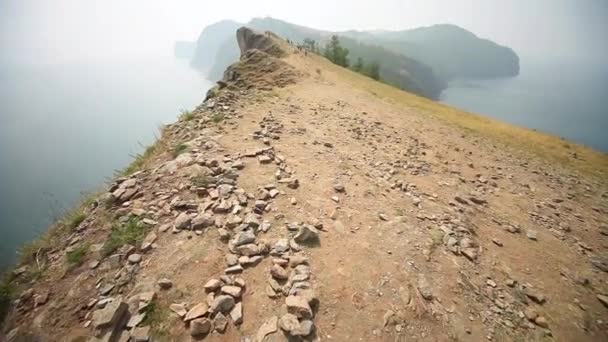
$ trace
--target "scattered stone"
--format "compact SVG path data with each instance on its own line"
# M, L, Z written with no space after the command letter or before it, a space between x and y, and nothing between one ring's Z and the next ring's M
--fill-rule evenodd
M275 315L269 319L263 324L262 325L257 332L255 342L263 342L266 336L276 332L278 329L277 324L278 326L278 319Z
M284 331L290 334L292 334L292 332L300 327L300 323L297 316L294 315L289 313L287 313L281 317L278 322L279 327Z
M384 221L388 221L388 217L383 213L379 213L378 216L380 219L380 220Z
M149 251L152 247L154 242L157 240L157 236L154 232L150 232L145 238L142 243L140 249L141 251L145 252Z
M496 238L495 238L491 240L493 241L492 242L496 245L500 247L503 247L503 245L502 241Z
M242 292L242 288L238 286L236 286L226 285L221 288L221 292L225 294L229 295L235 298L239 298L241 296Z
M599 294L596 297L604 306L608 308L608 296Z
M272 160L269 156L265 155L260 155L258 158L260 164L268 164L272 162Z
M182 229L189 229L191 224L191 220L190 216L187 213L183 212L178 215L178 216L174 222L174 228L179 230Z
M251 230L247 230L240 232L234 237L233 242L234 247L237 247L242 245L249 244L255 241L256 237L253 231Z
M427 300L432 300L433 298L433 293L431 288L428 282L425 277L422 276L418 278L417 288L423 298Z
M534 230L527 230L526 236L531 240L537 241L537 232Z
M239 325L242 324L243 320L243 314L242 303L240 302L234 306L230 312L230 316L232 320L235 325Z
M188 311L189 312L185 315L184 320L186 322L202 317L207 314L209 307L206 303L202 302L201 302Z
M210 320L206 318L200 318L198 319L192 320L190 323L190 332L191 336L197 337L200 336L207 334L211 331L211 325L212 325Z
M226 268L224 272L227 274L237 274L242 273L244 269L243 268L240 264L237 264L237 265L227 268Z
M526 288L524 292L525 292L526 296L530 298L530 299L538 304L543 304L546 300L545 296L543 294L536 290L530 288Z
M215 298L213 303L211 306L210 310L215 313L219 312L226 313L230 312L230 310L234 307L235 303L235 301L233 297L229 295L220 295Z
M213 226L214 222L214 219L212 215L205 213L196 216L191 222L191 226L193 230L200 230L209 227Z
M185 315L186 317L187 311L184 303L174 303L169 306L169 309L175 313L181 318L183 318Z
M224 333L228 325L228 319L222 313L218 313L215 317L213 321L214 329L220 333Z
M173 285L172 281L170 279L164 278L162 279L161 279L156 283L159 285L160 289L165 290L170 289Z
M318 242L319 240L319 232L317 229L310 225L303 225L299 230L294 239L297 243L307 243Z
M48 300L49 296L49 292L47 291L42 291L42 292L35 295L34 298L34 306L37 307L46 304Z
M539 326L548 330L549 326L548 322L544 316L539 316L535 318L534 322Z
M288 276L287 272L284 268L280 266L275 264L276 265L273 265L270 271L271 276L276 279L279 280L287 280L289 276Z
M122 297L117 297L109 303L102 309L94 311L92 316L93 326L98 329L104 329L112 326L116 324L121 321L128 310L128 304L122 300Z
M210 292L214 291L218 289L222 286L222 281L221 281L217 279L209 279L206 284L203 286L206 291L206 292Z
M288 312L300 318L313 318L313 313L307 299L302 296L297 296L291 295L286 298L285 302L287 307Z
M345 192L345 186L339 183L334 185L334 190L339 193L341 193Z
M133 342L148 342L150 339L150 328L151 327L148 326L144 327L136 327L131 331L130 336L130 341Z
M128 256L128 262L132 264L136 264L140 263L142 259L142 256L143 255L134 253Z
M534 309L530 307L528 307L524 310L524 314L528 320L533 321L538 317L538 312Z

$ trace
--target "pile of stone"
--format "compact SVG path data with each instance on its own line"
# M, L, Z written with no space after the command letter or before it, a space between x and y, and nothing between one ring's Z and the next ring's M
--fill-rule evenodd
M233 325L237 326L243 323L243 316L242 299L245 289L245 281L240 278L234 278L230 276L222 276L217 279L210 279L204 286L207 296L206 301L196 304L187 311L184 304L172 304L170 309L183 319L185 323L189 326L190 334L195 337L203 337L213 331L224 334L231 320Z

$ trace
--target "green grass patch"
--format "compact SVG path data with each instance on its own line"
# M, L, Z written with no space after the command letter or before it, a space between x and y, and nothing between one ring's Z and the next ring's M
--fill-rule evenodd
M187 145L183 144L179 144L173 148L172 153L173 158L175 158L181 154L186 152L190 149L189 148Z
M139 324L142 326L151 326L151 333L154 337L159 338L165 337L168 335L169 329L174 323L171 319L170 313L167 307L163 306L154 299L144 310L145 316L144 320Z
M84 261L86 255L89 249L89 245L90 244L84 243L74 249L66 254L66 259L70 266L72 267L76 267L81 265Z
M211 116L211 121L215 123L219 123L223 121L225 117L223 113L217 112Z
M194 119L195 118L195 114L193 112L186 110L181 110L181 112L179 118L180 121L190 121Z
M87 217L87 215L81 210L76 210L72 213L68 215L66 219L66 225L69 231L74 231Z
M114 224L112 228L111 232L102 249L102 253L107 256L111 254L119 248L126 244L136 245L144 239L149 229L146 225L140 224L139 218L132 217L122 224Z

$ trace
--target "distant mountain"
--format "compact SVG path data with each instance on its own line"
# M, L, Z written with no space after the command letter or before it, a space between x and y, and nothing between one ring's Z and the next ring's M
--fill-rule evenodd
M194 54L191 61L192 66L203 70L207 70L212 67L216 59L216 55L221 46L231 37L234 41L236 46L236 30L243 25L242 24L229 20L224 20L208 26L203 30L199 36Z
M197 44L196 42L186 41L176 41L174 45L174 56L178 58L189 59L193 57Z
M362 32L348 31L340 34L365 42L372 42L421 61L430 66L441 77L447 80L456 79L486 79L515 76L519 74L519 57L512 49L497 44L489 40L480 38L468 31L455 25L442 24L409 30L397 31Z
M480 39L470 32L455 25L440 25L404 31L355 31L333 32L314 29L271 18L256 18L244 25L259 31L271 31L286 39L301 43L306 39L313 39L322 47L334 33L340 36L341 45L349 49L349 58L353 63L359 57L368 62L378 62L380 66L380 78L386 82L410 92L430 98L437 99L449 80L456 79L480 79L515 76L519 71L519 58L512 50L485 39ZM243 24L231 21L222 21L205 28L198 39L196 51L191 65L206 70L210 79L220 79L225 69L239 58L239 52L235 37L236 29Z

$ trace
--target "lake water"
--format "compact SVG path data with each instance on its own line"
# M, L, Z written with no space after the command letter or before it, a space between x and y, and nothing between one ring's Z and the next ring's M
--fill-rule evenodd
M0 66L0 269L14 261L16 248L44 231L52 221L79 199L84 191L98 189L113 172L128 165L132 157L153 141L160 125L174 121L182 109L191 109L201 102L211 83L189 67L187 61L169 58L156 60L141 60L111 64L79 64L39 67Z
M516 125L535 129L587 145L601 151L608 152L608 66L580 66L568 64L522 64L521 74L515 78L485 81L454 82L442 93L441 102L472 112L496 118Z

